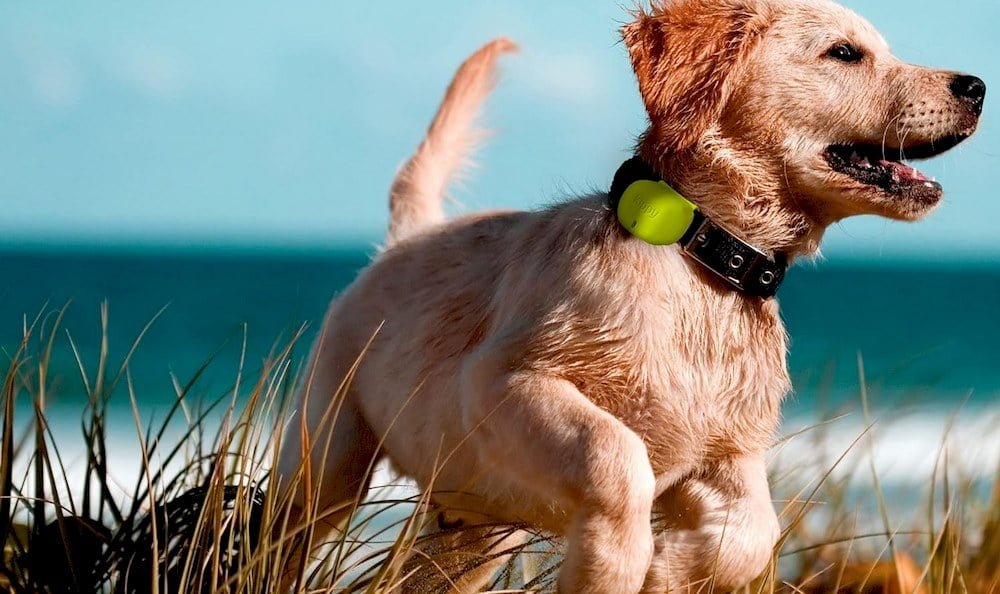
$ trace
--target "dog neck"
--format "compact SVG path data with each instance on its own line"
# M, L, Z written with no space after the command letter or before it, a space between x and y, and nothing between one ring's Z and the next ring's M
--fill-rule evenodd
M811 254L817 251L825 226L806 211L788 186L783 172L768 165L765 160L754 157L754 151L736 150L730 141L717 132L709 131L695 149L679 153L658 142L654 127L640 138L637 153L672 186L701 209L708 216L737 234L745 241L763 250L774 253L782 252L791 257Z

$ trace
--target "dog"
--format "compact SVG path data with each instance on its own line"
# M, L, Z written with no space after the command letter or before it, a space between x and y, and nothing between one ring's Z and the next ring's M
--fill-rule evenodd
M444 527L460 523L463 529L425 539L419 556L436 562L407 566L399 592L477 592L524 535L522 530L495 531L496 521L565 536L566 554L557 579L560 593L662 593L700 587L722 591L746 585L769 566L780 530L769 492L764 458L778 428L782 400L791 388L786 363L787 339L775 298L742 292L677 246L652 245L628 233L604 194L585 196L533 212L486 213L446 220L441 204L449 183L480 137L475 116L492 87L497 59L514 45L499 39L474 54L459 70L424 141L392 184L390 233L384 250L331 305L310 356L277 467L278 484L291 485L292 513L338 507L364 493L373 460L385 459L431 494ZM621 31L650 123L636 145L636 157L719 226L772 261L779 255L791 261L815 253L827 226L852 215L873 214L909 222L925 217L942 199L942 186L902 160L935 157L974 133L982 111L986 84L972 76L899 62L875 28L853 12L826 0L667 0L637 11ZM335 529L347 511L327 516L320 530Z

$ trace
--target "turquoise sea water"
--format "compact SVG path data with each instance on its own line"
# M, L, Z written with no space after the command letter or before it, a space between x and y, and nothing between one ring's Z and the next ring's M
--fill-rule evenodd
M161 308L167 308L146 335L130 366L141 398L148 405L170 398L169 372L184 378L222 347L215 369L224 380L231 379L246 323L248 362L261 361L279 336L306 322L317 323L332 295L347 285L369 260L370 249L358 249L306 253L88 252L0 252L0 345L9 351L17 344L25 316L32 319L44 306L53 309L69 304L62 326L77 344L85 360L93 360L99 345L99 305L106 300L110 311L110 345L113 358L122 356L141 329ZM1000 268L908 264L892 268L822 262L802 264L794 268L778 297L792 340L790 363L797 390L786 407L790 414L812 410L825 400L853 400L859 391L858 354L862 356L871 395L875 404L906 402L954 407L966 400L975 405L1000 401ZM81 398L75 363L68 348L57 349L55 400L69 405Z
M785 402L784 436L831 416L846 415L824 429L821 443L812 431L775 450L771 456L782 461L781 467L832 467L843 452L853 450L843 469L868 468L865 456L871 456L882 478L892 484L926 484L939 458L945 433L970 476L991 477L1000 463L1000 311L1000 267L907 264L891 267L826 262L797 265L778 296L791 338L790 365L796 392ZM52 430L71 466L82 456L79 422L87 398L69 342L71 337L92 375L100 345L101 302L108 302L111 363L117 366L145 325L163 308L132 357L129 370L143 420L161 417L174 396L172 375L184 384L209 357L215 358L192 395L210 400L228 393L237 374L246 331L245 386L253 379L274 344L283 342L304 323L311 324L295 353L300 360L331 297L349 283L369 259L371 250L361 246L355 249L309 253L247 252L172 252L80 251L0 252L0 346L7 354L17 347L24 323L46 308L40 331L47 331L55 321L52 312L68 303L56 344L48 385L48 409ZM127 482L138 476L138 444L127 392L121 388L112 397L110 429L113 474ZM860 413L859 353L863 362L873 418ZM878 449L858 446L855 441L872 419L877 422ZM21 399L18 425L26 420L31 405ZM953 428L950 415L961 410Z

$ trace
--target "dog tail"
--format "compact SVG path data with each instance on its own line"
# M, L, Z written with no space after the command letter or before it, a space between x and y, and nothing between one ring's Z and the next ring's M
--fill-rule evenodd
M498 38L485 45L468 58L458 70L424 139L414 154L399 171L391 187L390 198L391 217L388 230L387 247L394 244L444 220L443 201L449 183L468 162L470 155L484 135L484 131L475 125L482 104L494 86L496 65L499 57L504 53L517 50L517 46L507 39Z

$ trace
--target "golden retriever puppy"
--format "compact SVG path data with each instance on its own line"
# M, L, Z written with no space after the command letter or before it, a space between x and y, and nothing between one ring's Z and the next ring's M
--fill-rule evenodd
M781 401L791 386L786 366L786 336L776 300L737 288L678 246L652 246L624 230L604 194L582 197L539 211L477 215L446 222L440 204L448 181L477 135L472 120L488 91L496 57L512 45L500 40L477 52L460 70L424 142L393 185L391 234L385 251L332 303L305 372L277 471L281 481L308 474L293 495L296 507L335 508L364 491L370 462L383 457L433 495L445 525L461 522L463 529L426 542L422 558L440 553L433 563L408 568L401 592L477 591L520 536L488 528L491 521L526 525L565 536L568 548L557 582L563 594L665 592L704 586L722 590L745 585L768 566L779 529L766 481L764 456L778 427ZM919 220L941 201L941 186L901 160L935 156L975 132L986 89L977 77L903 64L871 25L852 12L825 0L669 0L638 12L622 33L651 123L636 147L641 162L700 208L701 213L775 263L813 253L828 225L851 215L876 214L900 220ZM334 513L326 524L332 529L344 516Z

